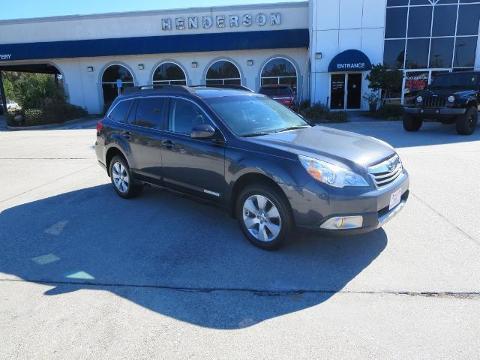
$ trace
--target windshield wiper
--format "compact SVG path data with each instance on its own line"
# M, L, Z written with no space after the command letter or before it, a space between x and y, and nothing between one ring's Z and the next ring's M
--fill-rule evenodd
M275 131L275 133L277 133L293 130L305 128L308 128L312 126L306 125L302 125L300 126L294 126L281 129Z
M271 134L273 132L254 132L256 133L252 133L241 135L243 137L249 137L262 136Z

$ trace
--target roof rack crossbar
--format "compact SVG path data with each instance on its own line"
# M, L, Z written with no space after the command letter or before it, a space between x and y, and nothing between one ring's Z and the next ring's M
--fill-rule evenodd
M191 90L189 87L181 85L169 85L151 84L148 85L144 85L131 87L126 87L124 90L124 95L129 95L135 93L140 93L145 94L151 92L159 93L163 90L170 92L185 93L191 94Z

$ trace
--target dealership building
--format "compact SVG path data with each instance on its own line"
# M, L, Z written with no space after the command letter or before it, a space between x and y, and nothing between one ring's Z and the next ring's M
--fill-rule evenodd
M399 102L411 91L421 89L438 73L480 68L478 49L480 1L468 0L311 0L307 2L285 2L269 4L72 16L0 21L0 70L51 73L62 83L70 102L83 107L91 113L101 113L107 104L126 87L161 84L211 85L222 84L243 85L257 91L262 85L288 84L295 90L298 99L324 103L335 110L364 110L369 107L365 98L369 93L367 76L372 65L381 63L405 71L403 85L394 96Z

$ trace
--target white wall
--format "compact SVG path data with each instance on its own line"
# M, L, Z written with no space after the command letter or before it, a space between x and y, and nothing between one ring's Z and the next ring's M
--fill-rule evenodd
M218 59L227 59L235 63L240 69L242 77L242 84L252 89L258 90L260 83L260 73L263 66L269 59L279 56L289 59L297 67L299 96L308 97L308 80L309 74L307 65L308 59L308 51L304 48L296 49L271 49L265 50L217 52L164 54L114 57L106 57L71 59L62 59L52 60L53 64L57 66L64 76L65 87L71 103L84 107L91 113L100 113L103 109L103 97L101 83L101 78L106 67L111 64L123 64L132 71L136 85L151 85L153 72L160 63L173 60L181 66L186 72L189 85L197 85L206 83L204 77L207 69L212 62ZM247 66L247 60L253 60L253 66ZM93 72L88 72L87 68L91 66L95 68ZM144 64L144 70L139 70L138 64ZM194 61L198 63L198 68L191 67Z
M290 3L250 5L221 7L182 9L175 10L120 13L82 16L71 16L18 20L8 20L0 21L0 44L72 40L153 36L204 33L291 29L308 28L308 2L303 2ZM186 19L190 16L202 17L207 16L226 16L227 24L223 29L213 26L208 29L202 28L177 30L174 25L172 30L162 30L162 19L169 18L174 22L176 18ZM228 25L228 17L232 15L242 16L248 14L254 16L260 12L268 16L273 13L281 13L281 23L272 26L270 22L262 26L253 21L250 26L244 26L232 27Z
M311 102L321 102L327 105L330 94L330 76L328 72L328 67L334 56L343 51L351 49L357 49L363 51L370 59L373 64L381 63L383 59L383 47L386 0L310 0L309 20L310 24L310 55L312 71L311 78ZM364 80L362 87L364 93L368 92L368 83ZM361 108L366 109L368 105L364 100ZM316 58L317 52L322 54L321 60Z

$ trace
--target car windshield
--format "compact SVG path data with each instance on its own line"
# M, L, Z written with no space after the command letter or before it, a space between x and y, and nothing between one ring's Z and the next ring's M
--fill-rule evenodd
M267 97L258 95L254 96L235 96L205 99L212 108L223 120L233 133L239 136L256 136L295 129L305 127L310 127L302 118L284 106Z
M451 73L453 74L442 75L435 77L432 82L431 87L433 89L451 88L472 89L476 87L477 83L477 76L474 74L459 74Z
M260 93L263 94L270 96L291 96L292 94L291 89L287 87L264 87L266 88L261 88Z

